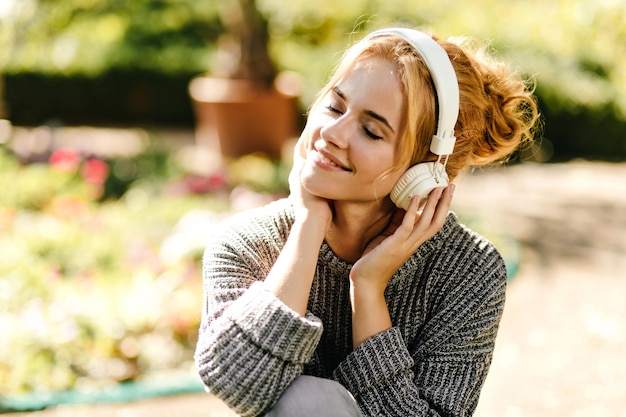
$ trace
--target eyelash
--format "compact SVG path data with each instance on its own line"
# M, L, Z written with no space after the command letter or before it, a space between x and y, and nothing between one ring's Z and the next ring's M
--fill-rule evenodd
M364 126L363 125L363 130L365 134L369 137L374 140L380 140L384 138L375 134L368 129ZM326 105L328 106L325 106L327 110L333 113L340 114L342 114L342 112L331 105Z
M325 106L327 110L328 110L333 113L341 114L341 112L339 110L335 108L331 105L326 105L328 106Z

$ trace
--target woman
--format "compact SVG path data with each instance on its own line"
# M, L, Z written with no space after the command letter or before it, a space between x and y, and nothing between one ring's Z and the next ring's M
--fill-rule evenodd
M490 364L505 297L506 271L502 258L488 241L459 223L449 209L455 184L444 185L466 167L488 163L507 156L531 136L538 110L524 82L509 72L504 65L465 51L454 43L437 40L411 29L393 29L375 32L349 49L328 84L323 88L310 109L307 124L296 146L290 181L290 197L235 216L225 222L206 249L203 265L205 302L196 355L198 371L207 388L242 416L465 416L473 414ZM405 171L413 166L427 166L432 185L418 196L406 191L406 202L390 196L394 187L406 180ZM454 133L441 127L451 122Z

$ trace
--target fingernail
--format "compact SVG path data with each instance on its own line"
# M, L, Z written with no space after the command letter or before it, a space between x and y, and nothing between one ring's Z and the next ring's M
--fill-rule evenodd
M455 184L450 184L450 195L452 196L454 194L455 188L456 187Z

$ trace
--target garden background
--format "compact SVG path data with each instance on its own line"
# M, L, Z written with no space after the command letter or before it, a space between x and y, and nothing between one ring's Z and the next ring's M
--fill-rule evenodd
M258 154L226 159L197 144L195 116L188 85L198 75L216 70L219 38L228 30L220 15L228 0L1 0L0 11L0 327L0 412L32 409L82 402L109 402L200 391L191 363L201 304L200 261L204 242L216 223L229 214L285 195L290 160ZM534 79L545 126L537 143L509 166L475 172L463 179L454 203L462 219L493 240L506 257L513 277L509 291L509 315L504 318L501 338L478 414L483 416L624 415L626 393L620 357L626 343L623 304L626 244L625 188L626 126L626 6L621 0L503 1L302 1L258 0L256 6L267 24L270 54L278 70L299 73L303 83L298 105L301 115L349 41L372 29L394 23L431 29L441 36L469 35L488 41L494 52L510 58L518 69ZM214 407L213 416L222 415L223 408L205 394L178 397L177 406Z

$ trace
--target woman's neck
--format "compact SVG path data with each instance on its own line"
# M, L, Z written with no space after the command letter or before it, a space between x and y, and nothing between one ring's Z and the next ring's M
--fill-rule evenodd
M374 237L378 235L387 227L394 212L393 206L385 204L358 204L340 203L334 202L334 211L332 223L325 237L326 242L337 256L348 262L354 262L360 258L367 245Z

